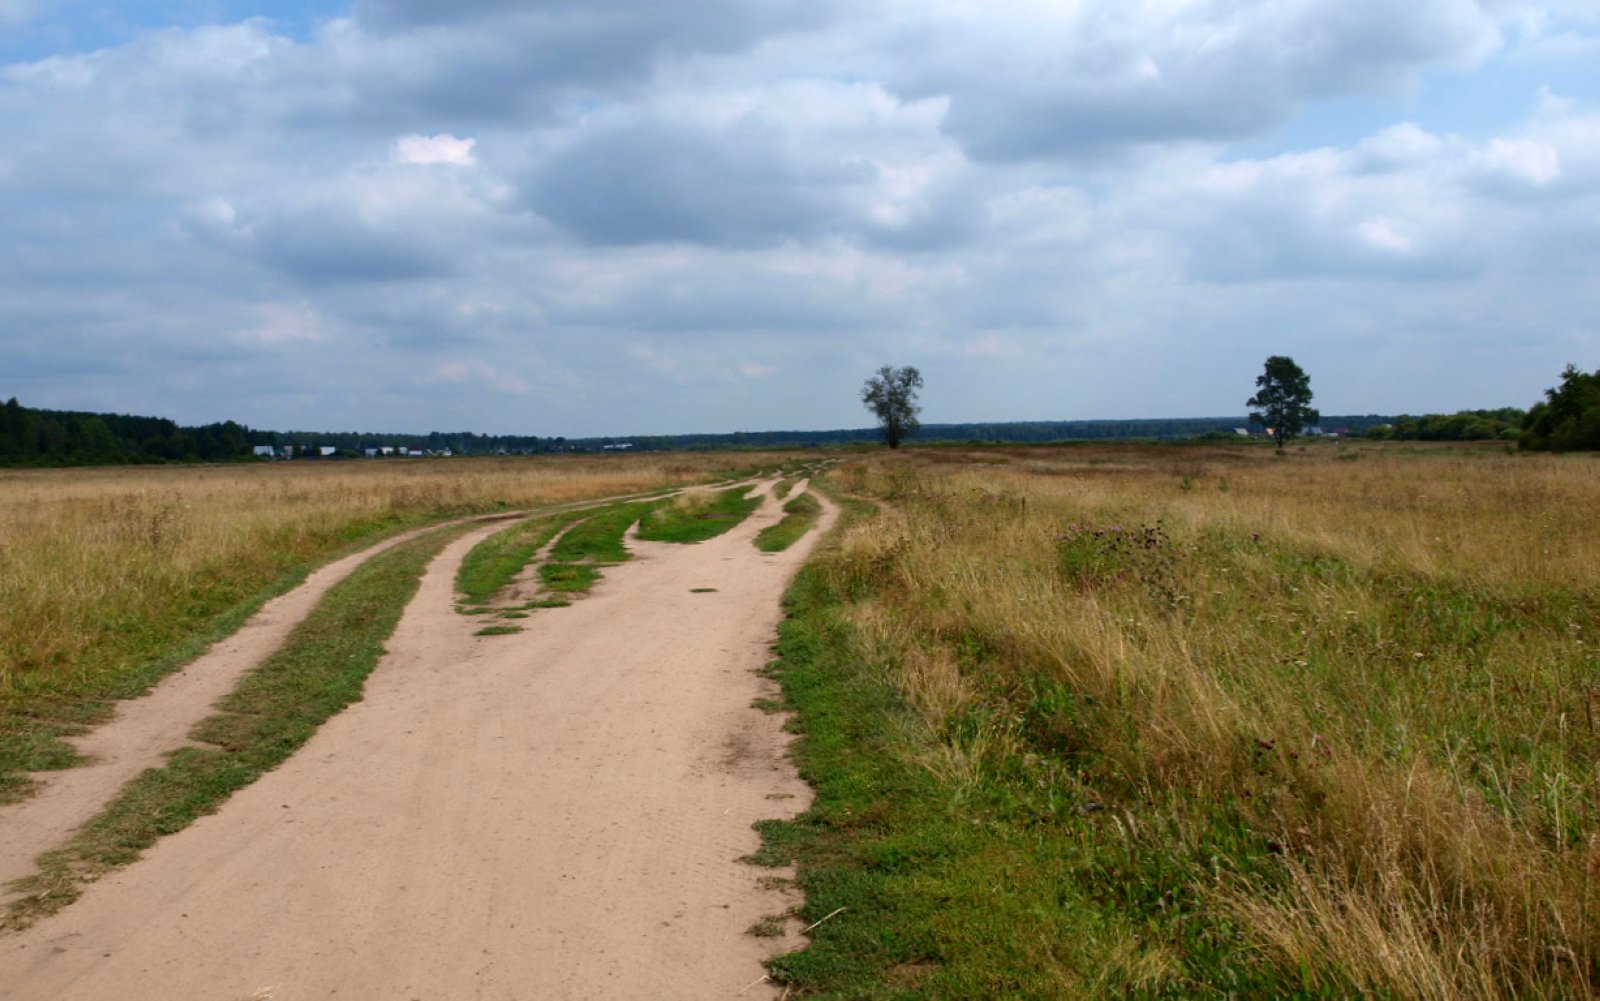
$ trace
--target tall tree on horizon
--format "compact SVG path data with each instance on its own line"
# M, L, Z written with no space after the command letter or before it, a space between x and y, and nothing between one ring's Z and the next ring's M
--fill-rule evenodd
M1257 393L1246 402L1251 409L1250 419L1265 426L1274 436L1278 450L1282 451L1287 441L1299 435L1306 424L1317 422L1320 413L1309 405L1313 397L1308 375L1288 356L1270 356L1266 361L1263 374L1256 378Z
M916 432L921 427L917 417L921 408L916 403L917 391L924 383L916 367L909 366L898 368L886 365L864 383L861 402L877 417L885 443L892 449L897 449L905 437Z

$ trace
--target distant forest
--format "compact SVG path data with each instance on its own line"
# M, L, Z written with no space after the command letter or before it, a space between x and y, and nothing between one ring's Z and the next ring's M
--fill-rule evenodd
M879 441L876 427L820 431L768 431L721 434L651 435L578 438L438 432L423 435L352 432L263 431L230 421L200 426L183 426L164 418L27 408L13 398L0 407L0 466L47 466L241 461L251 459L256 446L272 446L277 453L320 458L325 448L342 457L361 457L367 449L390 448L459 455L524 454L615 449L638 451L790 448L809 448ZM1124 439L1175 440L1234 435L1235 429L1249 427L1246 417L1203 418L942 424L925 424L916 440L926 442L1017 443ZM1414 418L1373 415L1325 416L1320 425L1329 432L1377 437L1453 440L1514 437L1523 412L1502 410Z

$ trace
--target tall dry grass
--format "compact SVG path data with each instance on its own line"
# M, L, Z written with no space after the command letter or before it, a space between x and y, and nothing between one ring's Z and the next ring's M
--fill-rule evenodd
M453 515L518 509L707 480L772 460L769 456L710 454L348 462L303 462L240 466L0 471L0 712L0 770L62 764L57 725L92 719L103 710L83 703L135 694L166 666L167 653L211 629L233 608L263 595L315 562L392 529Z
M1088 797L1105 801L1137 851L1195 861L1191 888L1208 908L1240 924L1261 954L1317 983L1418 998L1590 997L1600 986L1600 618L1600 464L1589 459L1316 447L1279 461L1263 450L1111 448L919 453L851 465L832 476L843 488L881 501L884 510L852 528L826 569L860 600L855 619L870 641L892 652L897 681L934 736L926 765L957 789L1024 757L1059 757Z

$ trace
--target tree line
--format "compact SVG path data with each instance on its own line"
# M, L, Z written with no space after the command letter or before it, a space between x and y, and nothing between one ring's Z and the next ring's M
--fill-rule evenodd
M980 443L1040 443L1074 440L1175 440L1232 435L1235 428L1251 426L1288 429L1285 442L1319 418L1311 403L1309 379L1289 358L1274 356L1258 381L1250 416L1199 418L927 424L918 423L917 391L923 386L920 373L885 366L863 388L863 403L880 419L880 427L813 431L776 431L576 438L446 432L403 434L255 430L233 421L185 427L167 418L27 408L14 397L0 407L0 466L49 466L237 461L251 458L253 447L266 445L312 455L327 447L347 456L383 446L467 455L592 451L624 447L634 451L802 448L870 442L885 435L884 413L895 423L897 445L909 434L920 432L926 440ZM1320 417L1323 428L1379 439L1439 441L1514 440L1525 450L1600 450L1600 369L1590 374L1568 365L1559 384L1527 411L1511 408L1416 416L1349 415Z
M52 466L224 461L250 454L249 429L231 421L186 428L164 418L25 408L14 397L0 407L0 466Z

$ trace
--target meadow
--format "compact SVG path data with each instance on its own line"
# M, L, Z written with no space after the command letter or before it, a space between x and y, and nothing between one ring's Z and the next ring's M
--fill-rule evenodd
M1457 998L1588 997L1600 992L1600 594L1600 463L1591 458L1320 442L1277 456L1248 446L917 449L844 463L827 480L856 512L796 584L775 671L797 712L802 771L820 792L815 807L795 823L768 825L767 862L799 858L807 922L838 914L815 930L812 949L777 960L774 972L793 986L832 997L1216 996Z
M0 714L0 797L26 794L26 771L71 765L74 752L59 738L107 717L113 700L134 696L242 622L264 600L291 587L315 565L405 528L459 516L536 508L612 495L719 479L771 460L759 454L568 456L353 462L300 462L243 465L0 471Z

